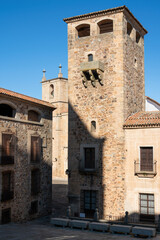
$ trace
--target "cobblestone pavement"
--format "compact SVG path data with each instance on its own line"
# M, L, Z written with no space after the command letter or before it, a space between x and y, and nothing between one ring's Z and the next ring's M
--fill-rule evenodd
M60 228L54 227L49 223L49 219L45 218L36 220L25 223L19 224L10 223L12 224L1 225L0 228L0 240L89 240L122 240L133 240L131 239L138 240L143 239L141 238L136 238L130 235L127 236L119 234L113 234L97 232L92 232L85 230L86 231L76 230L77 229L72 230L68 228L62 229L64 228ZM160 240L160 235L158 235L152 239L156 240Z

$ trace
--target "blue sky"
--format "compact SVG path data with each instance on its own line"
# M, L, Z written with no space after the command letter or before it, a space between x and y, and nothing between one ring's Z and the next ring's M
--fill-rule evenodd
M1 29L0 48L0 87L6 88L18 92L38 98L41 98L41 86L40 82L42 78L42 71L44 67L46 70L46 78L48 79L57 77L58 73L58 67L61 62L62 66L62 70L64 77L67 77L67 24L63 22L63 18L120 6L126 5L134 15L148 31L148 33L145 37L145 77L146 95L160 102L160 31L160 0L102 0L98 1L94 0L80 0L82 1L64 0L59 1L51 0L0 0L0 25Z

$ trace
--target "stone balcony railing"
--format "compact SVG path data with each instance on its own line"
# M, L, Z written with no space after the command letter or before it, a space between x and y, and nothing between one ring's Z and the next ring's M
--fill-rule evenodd
M140 177L154 177L157 173L157 161L155 161L151 164L141 164L140 162L136 161L134 163L134 171L135 175L139 176Z

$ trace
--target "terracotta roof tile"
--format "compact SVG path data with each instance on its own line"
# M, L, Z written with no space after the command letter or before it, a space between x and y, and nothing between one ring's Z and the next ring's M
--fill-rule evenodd
M5 95L20 99L30 102L41 105L52 108L55 108L52 104L42 100L38 99L25 95L18 93L2 88L0 88L0 93L1 95Z
M128 117L125 122L123 126L125 127L123 128L131 128L148 127L160 127L160 111L156 111L150 112L148 111L144 112L146 111L140 111L142 112L138 112Z

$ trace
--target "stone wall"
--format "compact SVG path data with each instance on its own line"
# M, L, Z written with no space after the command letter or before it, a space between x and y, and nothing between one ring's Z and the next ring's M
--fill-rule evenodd
M126 24L123 12L115 13L101 16L89 17L85 19L79 17L77 21L68 21L68 64L69 98L69 169L70 173L69 184L69 197L72 208L77 216L81 208L81 198L80 193L86 190L93 190L97 191L98 205L101 217L105 218L109 215L117 216L124 213L125 189L125 142L123 126L124 119L133 112L143 109L144 91L144 81L143 77L144 73L143 64L143 48L140 52L138 46L127 39L127 33ZM92 87L90 81L86 89L82 83L80 67L81 63L88 62L88 54L93 54L93 61L101 61L104 65L103 85L96 83L96 87ZM93 144L97 146L98 150L97 165L98 171L94 174L88 174L80 172L79 167L81 161L80 150L82 144ZM97 23L105 19L113 19L113 32L101 34L98 33L98 28ZM76 27L82 24L90 24L90 36L78 38ZM131 58L133 58L132 54L140 61L140 65L138 65L138 69L141 73L139 77L136 69L134 72ZM97 128L95 133L91 133L91 121L96 120ZM129 83L130 77L132 70L134 86ZM134 106L132 106L132 101L137 98ZM130 54L130 51L135 53Z
M6 165L0 165L0 187L1 185L0 194L0 201L2 196L2 172L7 171L13 171L14 177L14 199L7 201L1 201L0 208L0 220L1 218L1 211L7 208L11 208L11 221L22 221L26 220L51 213L52 187L52 120L52 109L42 105L36 105L32 103L28 102L23 102L23 100L18 100L14 98L4 97L0 96L0 103L6 103L12 106L16 109L16 114L15 118L0 116L0 146L2 146L2 133L12 133L15 139L14 160L14 164ZM39 163L30 163L31 145L31 137L32 135L41 137L41 159ZM35 196L31 196L31 170L38 168L40 171L40 192ZM28 121L28 110L33 109L41 114L41 122L36 122ZM38 212L35 214L29 214L31 206L31 202L37 200L38 200ZM0 153L2 155L2 147Z

